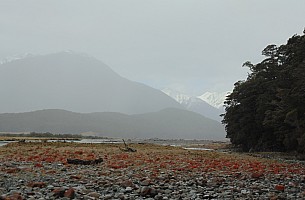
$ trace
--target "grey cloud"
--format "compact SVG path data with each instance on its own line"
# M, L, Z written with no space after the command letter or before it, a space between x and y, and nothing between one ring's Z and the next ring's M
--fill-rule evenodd
M241 68L242 63L248 60L256 62L261 60L260 52L267 45L271 43L279 44L284 43L293 34L302 32L304 26L305 12L305 1L294 0L290 1L276 0L267 1L259 0L242 1L236 0L221 1L217 0L174 0L151 0L147 1L139 0L93 0L89 1L83 0L30 0L26 1L8 0L1 0L0 5L0 44L0 59L13 54L31 53L44 54L62 51L68 49L93 55L104 62L121 75L133 80L148 83L152 83L154 87L161 88L171 84L185 85L190 92L199 93L212 88L225 91L233 86L233 82L246 77L246 71Z

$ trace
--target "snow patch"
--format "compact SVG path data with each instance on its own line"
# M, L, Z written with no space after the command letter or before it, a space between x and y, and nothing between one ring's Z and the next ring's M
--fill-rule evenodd
M220 108L222 108L227 95L231 93L228 90L227 92L223 92L219 93L215 92L206 92L202 95L197 97L200 99L206 102L212 106L219 109Z
M161 91L169 96L175 100L179 103L185 106L186 106L191 98L190 96L179 92L168 88L166 88L162 90Z
M0 60L0 65L5 64L12 62L16 60L24 59L25 58L33 57L36 55L28 53L23 53L25 54L20 54L7 57Z

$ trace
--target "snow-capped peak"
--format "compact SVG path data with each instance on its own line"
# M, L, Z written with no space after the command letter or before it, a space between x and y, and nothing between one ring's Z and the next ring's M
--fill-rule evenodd
M178 102L183 105L186 105L190 99L191 98L190 96L179 92L168 88L164 88L166 89L162 89L161 91L169 96Z
M0 60L0 65L12 62L13 61L21 59L35 56L34 54L26 53L22 54L20 54L7 57Z
M206 92L202 95L197 97L203 100L212 106L216 108L220 108L223 107L225 99L226 99L226 97L230 92L226 91L228 92L223 92L219 93L215 92Z
M162 90L164 93L171 97L178 102L188 110L197 113L214 120L221 121L220 114L222 114L222 109L218 109L218 107L216 108L208 102L198 97L184 94L172 89L167 88Z

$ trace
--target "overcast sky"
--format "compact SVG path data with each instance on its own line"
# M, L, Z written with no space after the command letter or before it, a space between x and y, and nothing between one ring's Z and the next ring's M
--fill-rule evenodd
M198 95L208 91L226 91L232 89L234 82L246 78L247 70L241 67L242 63L249 60L255 63L264 59L260 55L264 47L269 44L284 44L293 34L302 34L305 24L305 0L185 0L43 0L29 0L25 1L15 0L0 0L0 58L26 53L39 54L46 54L69 50L89 54L101 60L122 76L135 81L141 82L159 89L170 87L192 95Z

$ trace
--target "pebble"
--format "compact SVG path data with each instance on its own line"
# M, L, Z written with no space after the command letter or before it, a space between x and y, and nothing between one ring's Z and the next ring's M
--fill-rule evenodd
M87 195L89 196L97 199L100 197L100 194L96 192L91 192Z
M131 192L133 190L132 187L126 187L125 191L127 192Z

